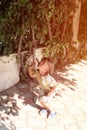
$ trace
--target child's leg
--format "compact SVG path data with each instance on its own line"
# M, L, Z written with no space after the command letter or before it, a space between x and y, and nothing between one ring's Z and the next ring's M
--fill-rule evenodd
M47 97L45 96L42 97L42 98L38 100L38 104L42 107L44 108L40 111L40 114L44 114L48 117L46 118L54 118L56 115L57 114L54 109L53 106L52 102L49 102L47 99L46 101L42 99Z
M50 111L50 112L54 110L52 105L51 102L51 100L50 102L47 96L42 96L44 97L39 98L36 103L37 104L44 108L45 109Z

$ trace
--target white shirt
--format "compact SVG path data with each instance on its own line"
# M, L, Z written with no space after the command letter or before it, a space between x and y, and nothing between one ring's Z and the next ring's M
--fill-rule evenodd
M44 85L48 85L49 87L53 87L57 85L57 83L55 79L51 76L48 74L46 76L42 76L42 84Z

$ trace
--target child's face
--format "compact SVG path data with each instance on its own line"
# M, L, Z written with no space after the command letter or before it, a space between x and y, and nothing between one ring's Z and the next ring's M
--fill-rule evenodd
M47 75L49 70L49 67L46 61L44 64L40 64L38 67L40 75L43 76Z

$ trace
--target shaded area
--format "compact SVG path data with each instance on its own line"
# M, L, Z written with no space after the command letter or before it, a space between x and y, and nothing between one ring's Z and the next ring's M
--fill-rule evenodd
M17 107L16 100L15 101L14 97L12 97L9 95L8 94L4 95L2 94L0 97L0 109L2 112L5 107L5 113L9 115L10 114L15 115L13 116L18 115L18 112L19 108Z
M19 115L19 111L21 110L19 103L20 101L23 107L23 105L30 105L31 105L31 106L36 108L39 109L41 108L35 104L35 98L32 92L33 90L31 89L31 85L32 87L34 86L35 88L36 82L35 84L32 80L32 84L30 81L30 84L26 83L27 82L22 82L20 81L19 83L12 87L4 91L0 92L0 118L1 126L2 130L15 130L15 127L11 121L10 123L10 120L9 115L13 116L17 116Z
M54 74L54 76L57 81L62 83L68 86L68 85L72 85L75 86L76 84L75 80L76 81L75 79L70 80L62 76L65 76L62 74L56 75L58 74ZM67 76L67 75L68 74L64 75Z
M75 87L77 83L76 84L76 79L74 78L69 79L68 76L69 76L68 73L67 73L70 67L68 68L64 68L64 69L60 71L60 70L56 73L53 74L53 76L56 80L58 83L62 83L63 84L72 90L75 90L76 87ZM73 71L77 71L75 70L72 68ZM70 75L72 75L71 73Z
M0 123L0 129L3 130L11 130L8 128L2 123L1 125Z
M14 130L15 130L15 126L11 123L13 122L10 122L10 120L9 115L16 116L17 116L20 109L17 104L17 101L14 96L16 92L15 90L17 89L14 87L10 88L10 89L0 92L0 116L1 126L0 126L2 129L3 130L11 130L9 129Z

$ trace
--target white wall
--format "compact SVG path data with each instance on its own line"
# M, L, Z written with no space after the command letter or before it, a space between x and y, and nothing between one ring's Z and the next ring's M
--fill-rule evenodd
M19 63L17 61L17 54L13 54L9 56L4 56L0 57L0 91L2 91L11 87L17 83L18 83L20 79L19 74Z

